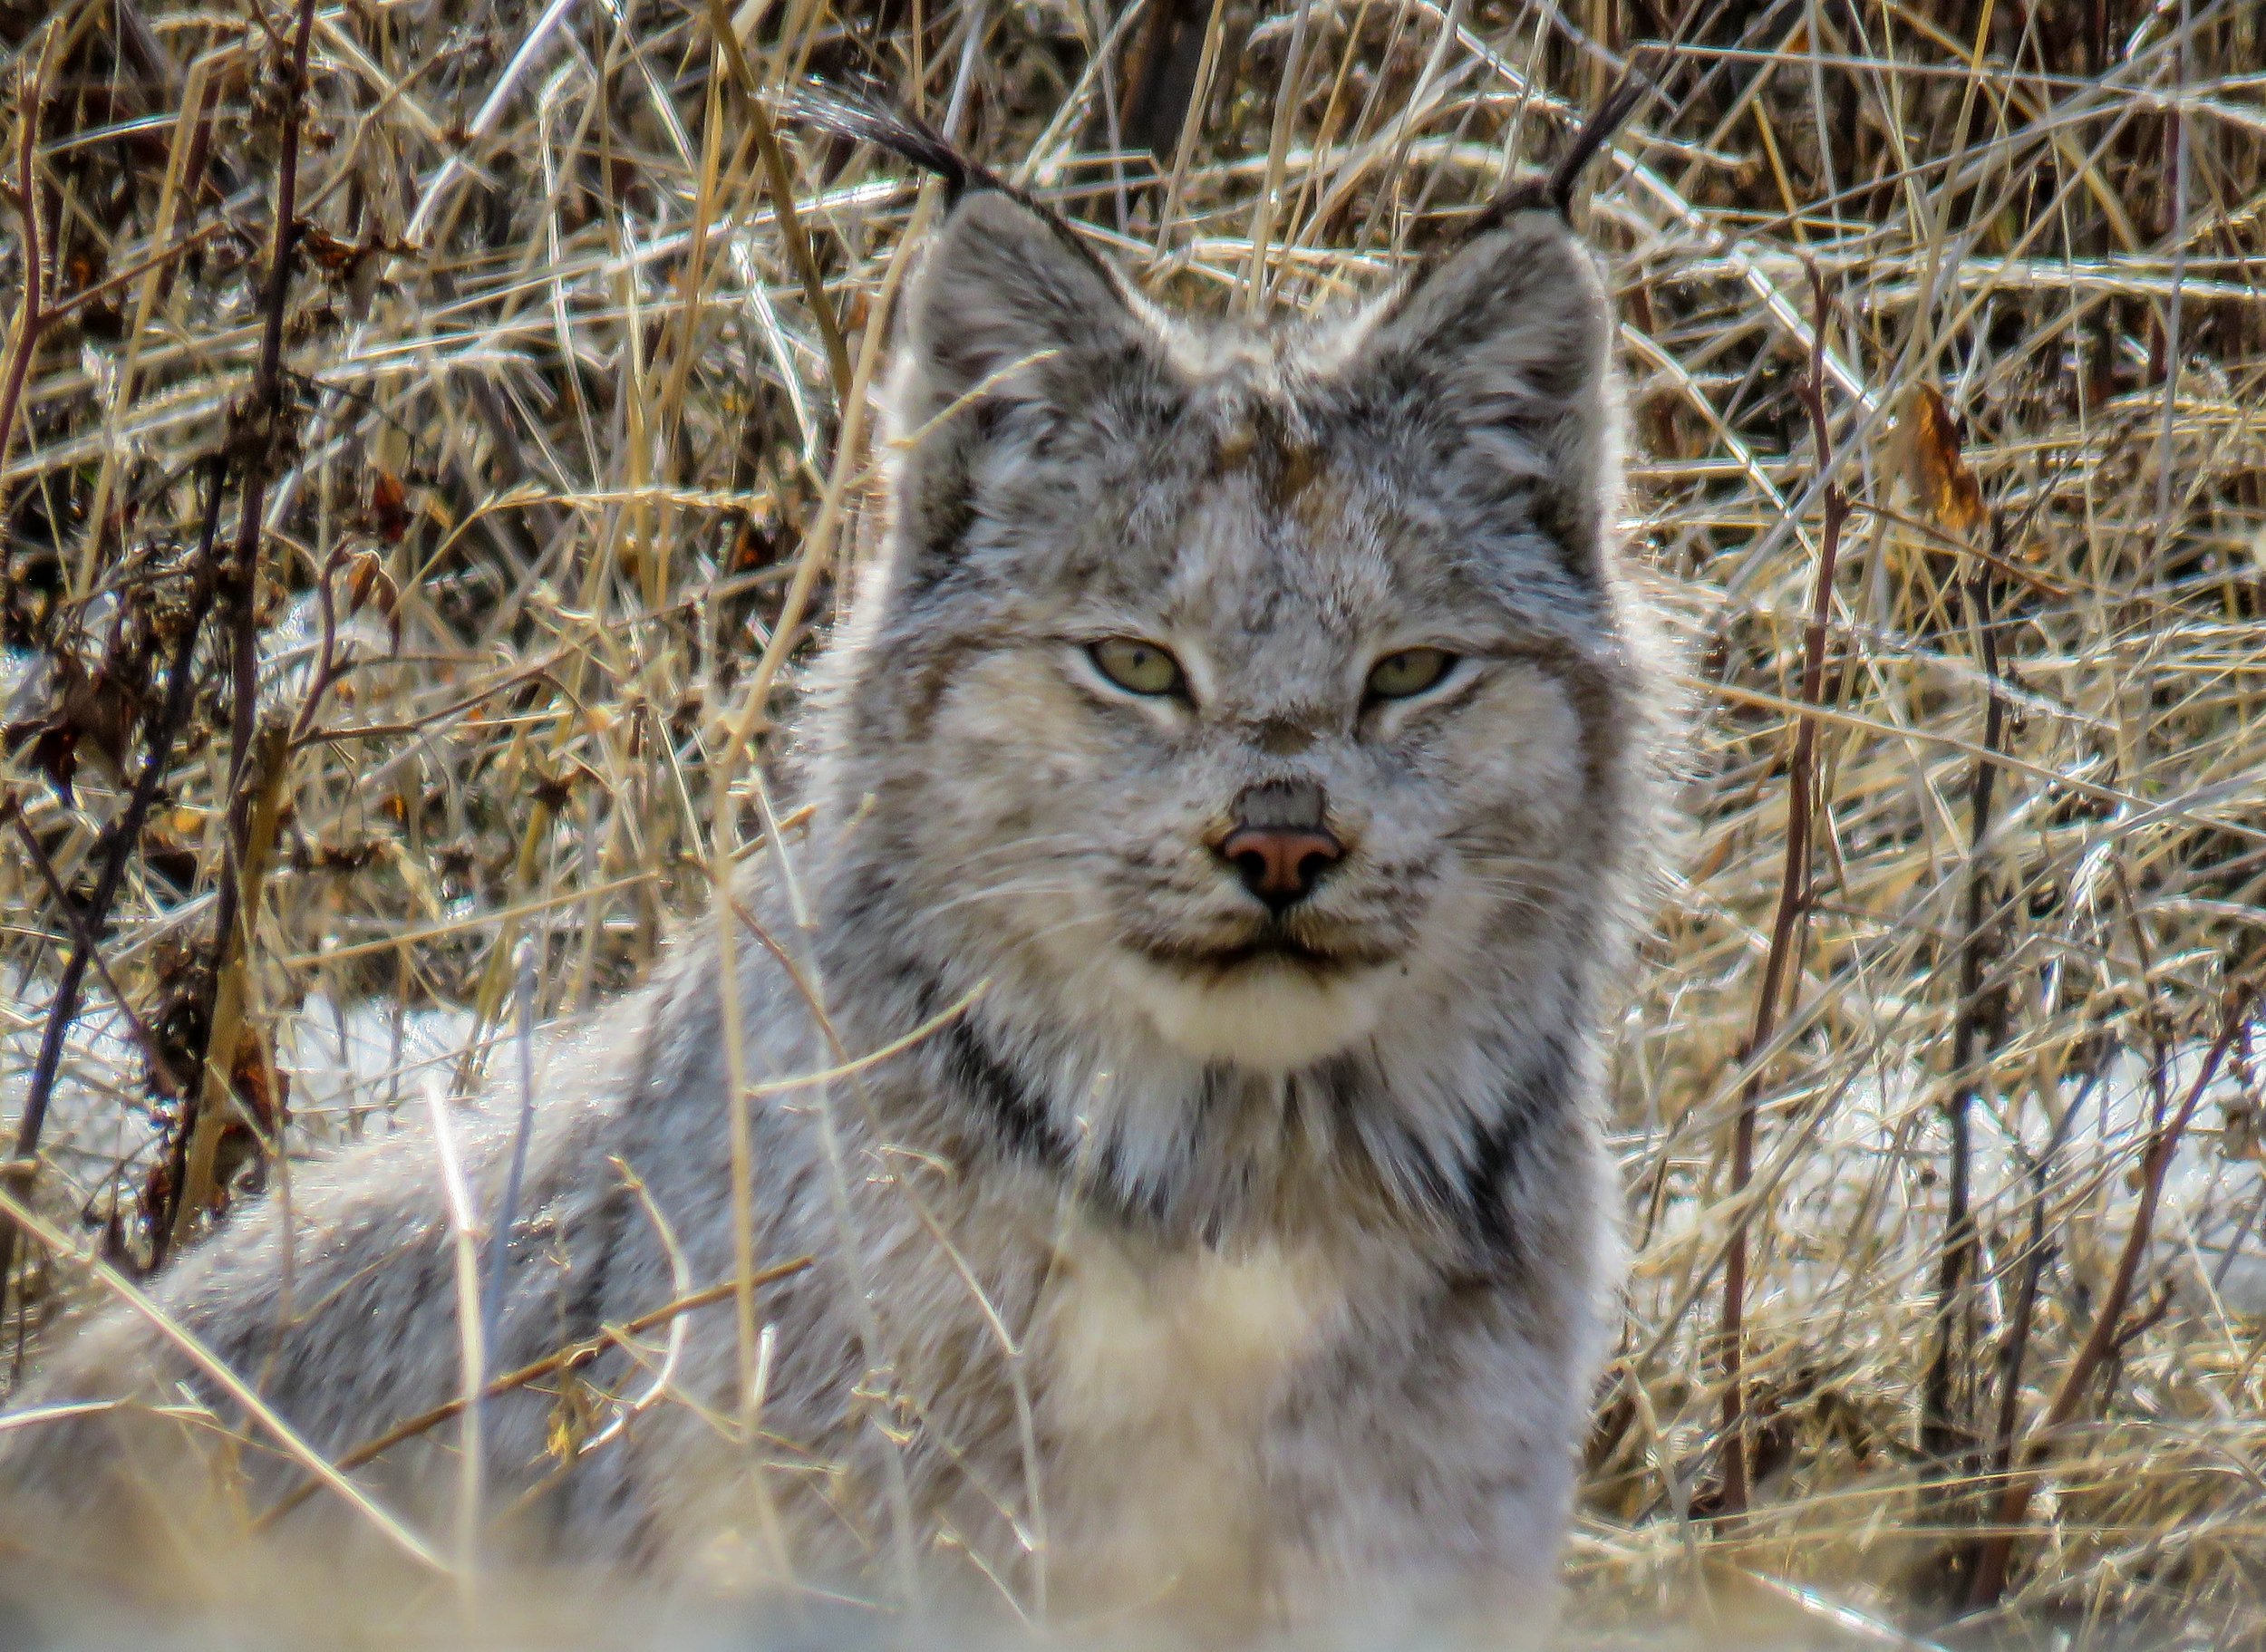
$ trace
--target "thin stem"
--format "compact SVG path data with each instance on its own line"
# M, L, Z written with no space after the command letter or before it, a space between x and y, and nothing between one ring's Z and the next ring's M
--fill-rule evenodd
M2008 1577L2013 1543L2052 1455L2058 1434L2077 1416L2092 1383L2104 1363L2122 1348L2134 1332L2123 1324L2142 1263L2148 1252L2165 1182L2178 1146L2213 1078L2248 1025L2261 992L2257 985L2245 985L2229 993L2218 1034L2175 1111L2154 1129L2139 1166L2140 1192L2115 1272L2087 1337L2068 1363L2047 1408L2029 1433L2022 1464L2003 1487L1990 1532L1981 1547L1968 1598L1971 1608L1987 1608L2001 1599Z
M44 307L44 268L36 177L37 140L44 90L58 25L49 25L36 70L26 70L21 87L15 202L23 229L24 295L10 342L4 376L0 376L0 473L5 473L31 361L50 320Z
M223 874L217 894L213 946L221 975L247 921L241 909L255 788L247 783L257 714L257 571L266 497L280 453L285 381L282 354L293 256L298 237L297 188L304 103L316 0L300 0L285 91L270 264L266 281L261 349L244 442L246 449L236 537L224 582L233 620L230 670L233 681L228 805ZM199 1096L183 1121L190 1143L169 1223L172 1242L179 1243L209 1199L210 1160L219 1122L208 1102L233 1068L235 1028L218 1013L211 1018ZM287 748L276 760L288 763Z
M1736 1210L1751 1184L1765 1053L1775 1033L1778 1009L1796 952L1798 922L1807 899L1812 816L1815 787L1816 720L1806 711L1820 703L1824 690L1825 654L1839 545L1851 506L1834 478L1835 456L1824 401L1824 344L1832 305L1822 274L1814 264L1808 269L1816 314L1810 367L1801 395L1810 417L1822 488L1824 524L1805 639L1804 661L1788 774L1786 845L1776 916L1744 1056L1748 1069L1735 1124L1729 1199ZM1723 1381L1720 1513L1734 1518L1745 1513L1750 1494L1742 1370L1744 1322L1751 1223L1741 1212L1726 1253L1719 1344Z
M143 767L127 805L109 832L101 851L101 871L81 918L80 933L58 981L26 1092L5 1182L20 1197L29 1187L69 1029L75 1019L85 973L102 940L130 857L139 845L144 825L171 764L171 753L193 707L196 646L218 590L218 572L215 551L224 464L217 458L207 461L207 503L196 559L190 600L169 671L164 700L147 729ZM0 1224L0 1291L13 1268L16 1230Z

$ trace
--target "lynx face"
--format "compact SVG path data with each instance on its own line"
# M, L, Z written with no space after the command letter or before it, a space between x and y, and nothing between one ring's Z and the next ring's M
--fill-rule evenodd
M896 524L879 588L861 593L847 748L897 755L869 792L896 903L943 952L1004 953L1097 1016L1135 1019L1194 1058L1280 1069L1309 1064L1371 1035L1405 995L1449 993L1478 974L1481 952L1549 929L1608 851L1624 655L1605 535L1616 482L1606 311L1591 259L1556 219L1528 213L1478 238L1402 292L1342 322L1271 333L1163 317L1047 222L999 194L973 194L956 208L920 275L894 391Z

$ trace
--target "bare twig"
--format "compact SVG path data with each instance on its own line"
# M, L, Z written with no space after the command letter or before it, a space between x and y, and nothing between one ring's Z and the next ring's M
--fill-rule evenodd
M260 353L240 443L242 474L236 540L226 575L225 592L231 618L231 676L234 683L225 866L217 899L213 945L221 989L248 957L253 914L247 902L256 788L249 781L257 712L257 589L266 491L284 452L285 381L282 354L293 261L299 234L297 187L305 90L316 0L299 0L283 91L282 126ZM200 1090L181 1123L189 1141L172 1211L158 1223L179 1244L212 1202L213 1173L224 1116L218 1101L231 1086L238 1027L217 1007L210 1019ZM290 749L279 742L273 761L287 768ZM269 786L283 783L277 776L263 778Z
M690 1311L730 1300L741 1288L738 1278L676 1299L490 1379L480 1392L482 1400L497 1398L546 1377L580 1367L605 1350ZM362 1467L396 1446L461 1415L467 1402L460 1396L402 1421L338 1458L336 1467L344 1473ZM304 1502L318 1487L313 1481L288 1493L252 1522L255 1531L270 1526ZM757 1271L750 1280L755 1288L765 1287L813 1267L814 1257L803 1256Z
M1980 1609L1995 1603L2004 1591L2014 1542L2058 1443L2057 1435L2077 1415L2097 1372L2127 1338L2124 1318L2153 1236L2155 1220L2177 1147L2220 1068L2248 1027L2260 997L2260 987L2245 984L2228 992L2218 1032L2176 1109L2154 1129L2139 1164L2140 1193L2115 1270L2087 1337L2068 1362L2045 1411L2030 1431L2022 1463L2001 1490L1993 1529L1982 1542L1971 1586L1970 1605Z
M286 747L295 749L305 741L324 698L351 667L353 658L350 651L341 649L334 576L351 560L347 546L342 546L334 549L318 572L316 592L320 629L314 665L300 703L292 719Z
M181 1084L166 1060L155 1037L111 972L84 914L74 903L22 809L11 801L0 809L8 816L26 857L33 865L55 908L72 932L73 945L86 951L94 972L128 1026L130 1033L160 1081L178 1093Z
M57 982L18 1122L12 1163L5 1174L7 1186L21 1196L30 1183L69 1029L75 1019L84 976L103 935L128 864L139 846L143 827L170 766L172 751L185 727L194 700L195 660L199 637L213 604L220 575L215 550L224 467L217 458L206 463L207 503L191 574L192 589L168 677L164 700L145 731L143 766L127 806L111 826L100 850L101 871L79 921L79 937ZM15 1229L0 1225L0 1293L13 1270Z
M1977 1240L1971 1210L1972 1111L1980 1084L1973 1070L1979 1049L1995 1046L2000 1035L2002 993L1985 1002L1984 967L1996 949L1995 925L1986 921L1991 882L1988 855L1994 785L2004 737L2006 700L1993 597L1992 568L2004 561L2005 523L1993 512L1990 558L1975 558L1963 586L1984 671L1986 702L1982 744L1970 772L1971 825L1961 922L1958 1010L1950 1057L1953 1089L1944 1109L1951 1140L1945 1185L1945 1228L1936 1281L1935 1349L1922 1389L1921 1452L1955 1479L1961 1471L1951 1457L1972 1449L1972 1428L1956 1413L1953 1396L1963 1349L1967 1286L1974 1271Z
M729 81L755 140L772 199L782 240L803 288L805 300L824 342L831 381L837 397L838 417L846 419L852 385L852 364L841 327L824 289L824 282L796 205L793 185L758 78L731 24L730 9L722 0L707 0L712 32L730 70Z
M1763 1079L1762 1055L1772 1040L1787 976L1794 967L1799 923L1808 891L1811 820L1816 789L1816 720L1797 714L1787 781L1787 816L1778 902L1743 1059L1749 1065L1735 1121L1729 1198L1736 1207L1743 1199L1753 1178L1757 1121ZM1825 648L1840 539L1851 506L1833 477L1835 458L1825 401L1824 352L1832 304L1822 274L1812 265L1809 270L1816 315L1809 374L1800 392L1810 420L1817 469L1822 478L1824 520L1805 642L1799 703L1806 710L1818 706L1823 697ZM1720 1511L1732 1518L1746 1512L1750 1493L1742 1367L1750 1223L1742 1212L1725 1258L1720 1344L1723 1379Z

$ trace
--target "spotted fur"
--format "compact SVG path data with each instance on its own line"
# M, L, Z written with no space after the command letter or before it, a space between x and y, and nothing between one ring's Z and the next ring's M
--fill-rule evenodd
M1613 1191L1597 1133L1598 1024L1622 967L1654 830L1661 679L1614 530L1620 484L1609 308L1592 256L1552 212L1517 209L1363 310L1270 330L1167 315L1023 203L979 187L952 208L911 291L889 395L892 524L813 677L783 784L811 807L806 825L757 858L738 897L731 1017L713 935L686 939L659 983L550 1053L494 1366L510 1367L734 1273L729 1029L751 1082L833 1068L949 1018L900 1054L750 1104L755 1260L817 1259L759 1297L768 1340L757 1444L741 1444L742 1351L726 1305L594 1362L562 1393L523 1390L484 1407L495 1544L711 1576L1010 1596L1060 1612L1148 1602L1229 1620L1464 1607L1542 1624L1614 1279ZM320 1449L337 1454L458 1391L457 1300L431 1140L415 1130L311 1168L170 1270L160 1300L247 1374ZM1273 919L1214 850L1238 794L1271 781L1320 786L1344 855L1311 898ZM184 1432L128 1410L5 1435L9 1480L94 1499ZM55 1353L37 1398L102 1396L160 1380L228 1410L130 1314L107 1313ZM451 1423L364 1471L382 1496L437 1520L453 1487ZM1187 700L1134 698L1099 677L1083 645L1118 633L1168 646L1186 669ZM1380 654L1421 643L1461 658L1429 695L1365 705L1363 678ZM499 1201L510 1097L463 1123L482 1209ZM294 1474L258 1453L236 1463L261 1502ZM625 1412L665 1363L667 1395Z

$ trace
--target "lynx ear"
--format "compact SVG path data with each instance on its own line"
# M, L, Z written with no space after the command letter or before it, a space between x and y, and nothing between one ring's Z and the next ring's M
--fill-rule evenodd
M899 435L911 434L965 397L996 404L1045 405L1070 411L1105 384L1113 363L1155 357L1157 339L1113 275L1061 225L1002 193L983 189L963 197L928 249L908 304L908 326L901 349L892 409Z
M985 509L981 481L1038 483L1029 466L1043 466L1080 414L1106 406L1153 405L1169 380L1161 334L1105 267L1060 223L1001 192L985 189L964 194L930 246L908 300L888 402L894 448L892 491L904 594L917 594L957 565Z
M1556 215L1543 210L1517 210L1426 269L1373 320L1347 367L1350 386L1368 385L1391 397L1398 419L1421 430L1448 463L1450 484L1492 516L1526 522L1562 549L1570 573L1592 576L1599 570L1619 487L1618 406L1609 302L1592 254Z

